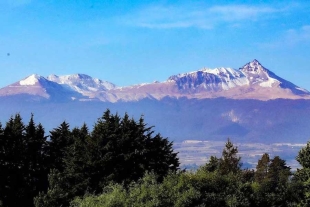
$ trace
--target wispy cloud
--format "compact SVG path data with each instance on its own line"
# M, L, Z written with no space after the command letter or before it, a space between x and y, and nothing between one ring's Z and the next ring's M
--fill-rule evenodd
M285 42L290 43L288 44L294 45L300 43L306 42L310 42L310 25L304 25L304 26L298 29L291 29L287 31L286 32L284 39L285 37Z
M138 11L123 18L123 22L130 25L140 27L163 29L172 28L183 28L194 27L204 29L213 29L217 24L227 23L232 25L236 25L245 20L252 21L256 21L260 19L265 19L272 14L282 12L288 8L278 8L266 6L233 5L226 5L224 6L211 6L213 7L199 6L151 6Z
M281 12L282 11L286 9L284 8L275 8L263 6L258 6L238 5L232 5L228 6L215 6L208 9L208 12L213 13L211 14L217 15L219 21L229 21L248 20L252 20L255 18L259 18L265 15Z
M286 31L280 36L275 41L266 43L260 43L257 45L263 48L269 48L267 49L273 48L292 47L301 44L305 44L310 43L310 25L305 25L301 27L296 29L290 29Z

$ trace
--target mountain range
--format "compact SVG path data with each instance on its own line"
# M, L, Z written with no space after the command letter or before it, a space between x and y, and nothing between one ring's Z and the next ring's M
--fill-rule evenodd
M231 99L245 99L268 100L280 98L289 99L310 99L310 93L306 90L299 87L288 81L281 78L261 65L257 60L254 60L246 64L238 70L230 68L203 69L196 71L177 75L173 75L163 82L158 82L141 84L125 87L117 87L112 83L94 78L84 74L65 75L63 76L52 75L45 77L34 74L29 76L22 80L0 89L0 96L9 96L22 94L26 94L46 99L57 100L99 101L107 102L130 101L138 101L145 98L160 100L165 97L179 98L181 97L202 99L223 97Z
M64 120L68 121L72 127L81 125L85 122L91 127L107 108L114 112L122 114L126 112L136 118L143 114L147 123L157 126L153 129L175 141L188 140L226 140L228 136L233 140L239 142L259 142L264 143L285 142L304 143L310 138L310 92L278 76L260 64L256 59L237 69L220 67L213 69L205 68L201 70L169 76L166 81L149 83L123 87L119 87L110 82L97 79L84 74L67 75L63 76L51 75L45 77L34 74L0 89L0 112L1 122L7 121L12 114L21 113L26 120L33 112L37 121L42 123L48 131L57 126Z

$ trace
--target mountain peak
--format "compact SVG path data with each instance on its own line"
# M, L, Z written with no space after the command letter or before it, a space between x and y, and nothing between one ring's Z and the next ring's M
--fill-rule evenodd
M246 78L242 72L235 70L231 68L225 68L220 68L210 69L206 68L193 72L176 75L169 77L168 81L175 81L177 85L180 90L186 90L205 91L203 90L211 91L228 90L228 89L247 84Z
M251 61L251 63L260 64L261 65L259 61L257 59L253 59L255 60Z
M45 78L41 76L36 74L33 74L29 76L19 82L20 85L34 85L40 81L38 80L44 79L45 79Z
M267 72L268 70L262 66L262 65L258 60L254 59L254 60L246 64L241 68L239 69L243 72L258 73L263 72Z
M96 78L92 78L91 76L85 74L81 74L77 73L78 74L68 75L57 76L55 75L51 75L46 78L49 80L55 82L71 89L85 95L89 94L90 92L103 91L109 90L115 88L115 85L106 81L102 81L102 80Z

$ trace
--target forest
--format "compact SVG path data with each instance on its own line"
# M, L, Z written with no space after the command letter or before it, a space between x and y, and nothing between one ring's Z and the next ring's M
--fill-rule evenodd
M210 156L209 161L194 171L190 171L180 168L178 153L173 150L173 143L161 135L154 132L152 127L145 123L142 115L138 120L130 118L128 114L121 116L106 110L90 130L86 124L73 128L65 121L47 133L42 125L35 123L34 116L25 124L19 113L11 117L4 125L0 124L0 206L5 207L116 207L194 207L223 207L238 206L243 207L310 206L310 142L297 154L296 159L302 167L293 173L285 161L278 156L271 157L266 153L259 159L255 169L242 169L242 161L238 153L238 148L228 139L223 149L221 157Z

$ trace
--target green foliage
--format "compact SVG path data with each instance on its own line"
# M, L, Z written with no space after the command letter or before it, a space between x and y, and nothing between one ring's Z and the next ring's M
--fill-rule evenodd
M48 151L50 169L57 169L61 171L64 169L64 164L63 159L67 149L73 141L73 139L71 133L69 124L65 122L64 122L57 128L53 129L50 133L50 140L48 148L49 152Z
M255 183L252 185L254 190L254 195L257 206L291 206L297 203L300 195L292 190L296 187L296 183L292 183L290 180L291 173L290 171L290 167L286 166L286 162L276 155L273 159L270 159L268 154L264 153L262 157L258 162L256 169L255 176Z
M0 127L0 174L1 172L0 181L0 199L3 206L33 206L33 197L38 194L39 191L46 189L47 180L47 176L44 150L46 146L46 139L42 125L35 125L32 115L28 125L24 125L21 115L17 114L6 123L4 128Z
M297 155L296 159L303 168L310 168L310 142L308 142L306 146L300 150L298 156Z
M108 207L123 207L128 206L127 203L127 197L128 195L126 191L122 185L118 184L110 184L104 188L103 194L99 196L95 196L89 195L91 196L86 196L82 199L80 198L76 198L76 199L72 201L70 206L75 207L103 207L101 206Z
M207 171L209 172L213 172L217 170L218 170L220 161L220 159L219 159L215 156L211 156L208 163L206 163L203 167L202 165L201 170Z
M300 150L298 155L296 158L296 159L300 164L302 167L301 169L297 169L297 171L295 174L295 178L297 182L301 183L301 186L303 190L302 197L300 204L300 206L310 206L310 142L308 142L306 146Z
M222 207L235 206L242 207L310 206L310 143L300 151L297 159L303 167L292 174L285 161L276 155L272 160L266 152L258 162L256 170L246 169L241 169L241 159L238 155L238 148L228 139L220 158L211 156L209 162L194 172L179 171L179 161L172 147L173 143L159 134L155 134L151 127L144 123L143 116L137 122L126 114L121 118L118 114L112 115L108 109L95 124L91 132L86 125L71 130L68 123L64 122L58 127L52 130L48 142L42 124L36 125L32 115L28 124L24 124L19 114L11 118L3 127L0 123L0 206L9 207L21 206L52 207L56 206L89 207L95 206L122 207L132 206L139 207L182 207L201 206Z
M264 153L262 157L258 162L257 166L256 167L255 177L255 181L259 183L263 182L267 177L268 171L269 171L270 159L268 154L266 153Z
M232 173L236 173L240 172L242 163L240 163L241 157L240 158L237 154L238 152L238 148L236 147L234 147L233 143L232 143L229 138L228 141L226 143L222 153L222 158L220 159L219 166L219 173L224 174Z
M159 180L164 178L169 171L177 171L179 164L177 153L173 153L172 143L159 134L153 135L152 127L147 127L142 117L137 122L126 114L122 118L118 115L112 115L108 109L96 123L92 132L88 132L86 124L80 128L76 128L71 131L69 129L69 125L64 122L60 127L51 132L50 153L50 158L57 157L51 166L59 171L51 173L49 177L49 188L47 192L40 195L36 198L36 206L49 206L56 205L68 206L70 201L77 196L82 196L88 192L98 193L112 182L115 183L122 183L127 187L133 181L137 181L148 171L152 171L157 175Z
M110 207L123 206L148 207L168 207L173 206L178 207L197 206L200 193L194 189L190 182L189 175L187 174L179 174L171 173L166 176L162 182L158 182L158 177L153 173L146 174L146 175L138 181L131 184L127 190L123 185L117 184L111 184L104 188L104 192L98 196L87 196L82 199L78 198L71 202L71 207L80 207L87 206L91 207L98 206Z
M208 163L204 164L206 165L201 168L201 170L209 172L216 172L222 175L225 175L230 173L237 174L241 172L241 167L242 165L240 161L241 161L241 156L240 158L237 154L238 152L238 148L234 146L232 142L228 139L222 152L222 157L220 158L214 157L216 156L211 156Z

